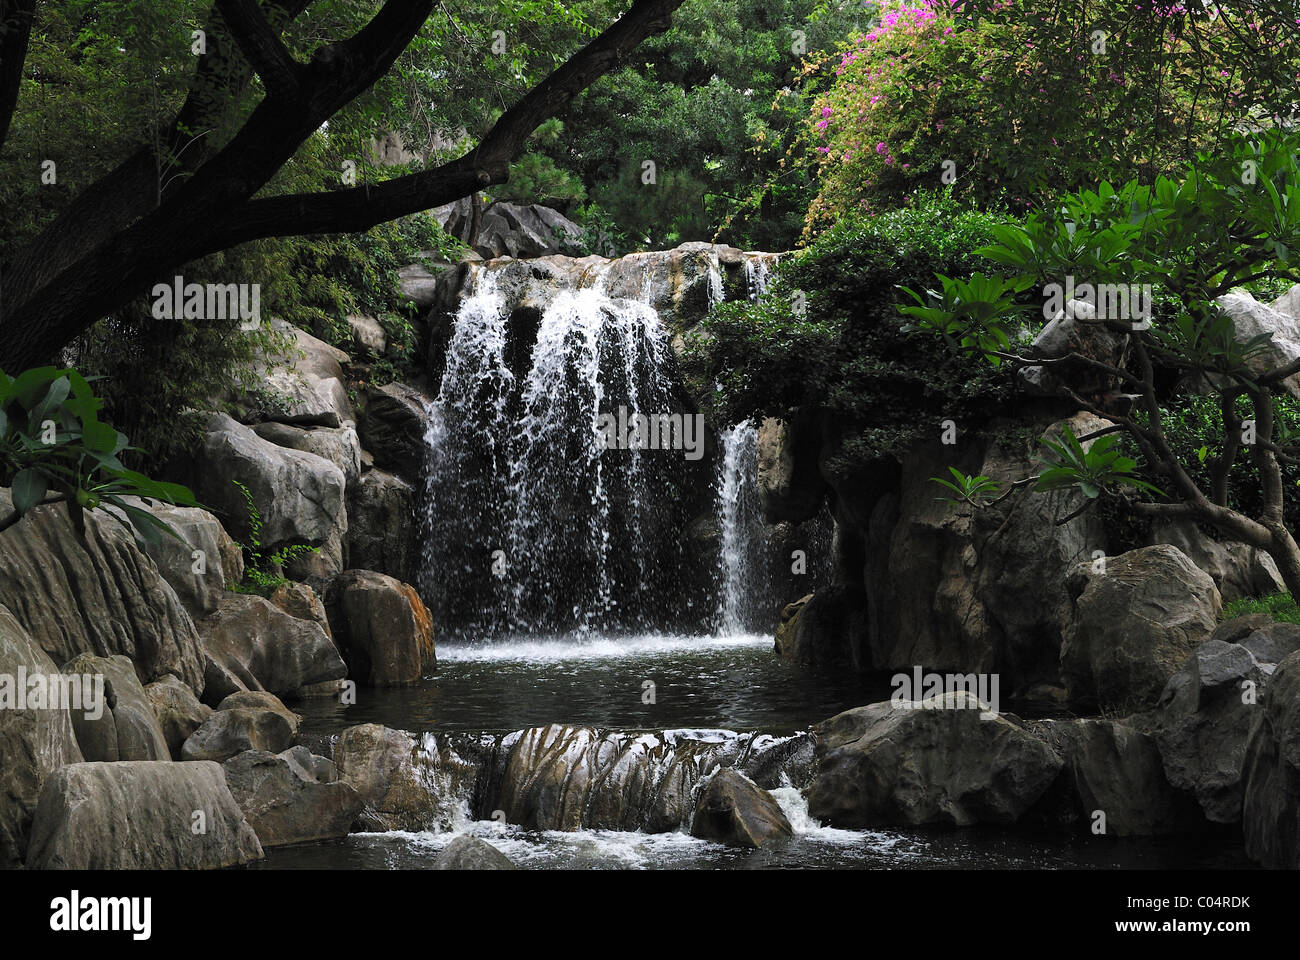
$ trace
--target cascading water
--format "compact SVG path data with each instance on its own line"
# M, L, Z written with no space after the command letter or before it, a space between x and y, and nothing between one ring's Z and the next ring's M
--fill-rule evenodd
M719 437L722 450L717 479L717 516L719 532L719 593L716 631L722 636L771 630L771 585L765 571L765 532L757 496L758 446L757 426L751 421L745 421L723 431ZM770 262L765 256L745 259L744 270L747 297L753 302L766 292L770 278Z
M752 421L746 421L724 431L721 436L722 454L718 480L718 522L720 534L720 589L717 631L723 635L733 635L769 629L770 605L755 595L757 582L767 580L759 576L762 562L762 523L757 500L757 430Z
M560 633L572 630L680 629L684 610L702 606L692 598L707 581L707 571L694 571L684 552L686 517L682 506L706 465L687 443L695 425L673 383L668 331L646 301L607 296L602 273L549 287L541 298L507 301L490 268L480 268L457 311L438 396L429 411L424 559L421 586L445 628L462 633ZM512 367L512 353L531 318L537 329L527 366ZM665 449L661 441L677 437L687 449ZM648 297L649 286L644 277L636 286ZM607 423L618 423L614 444Z

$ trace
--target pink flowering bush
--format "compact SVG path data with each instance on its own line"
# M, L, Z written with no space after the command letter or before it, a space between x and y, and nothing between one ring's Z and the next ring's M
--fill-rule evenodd
M1238 8L1235 23L1171 4L1136 4L1106 0L1085 5L1032 0L953 4L952 0L894 0L881 4L874 26L849 38L821 68L830 83L814 101L802 143L817 171L819 191L808 212L805 233L810 237L850 211L872 213L908 204L917 191L951 184L955 194L981 206L1025 213L1039 195L1074 189L1093 182L1163 174L1242 119L1276 114L1278 104L1296 103L1297 25L1267 8ZM1266 35L1268 56L1244 55Z

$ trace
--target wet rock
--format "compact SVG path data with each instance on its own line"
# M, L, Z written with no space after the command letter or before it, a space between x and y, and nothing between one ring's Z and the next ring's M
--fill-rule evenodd
M45 652L5 607L0 606L0 675L12 680L0 682L0 774L0 870L21 864L26 854L32 821L43 785L60 767L83 761L68 709L17 709L11 698L21 692L8 684L17 684L21 670L29 678L35 676L55 677L60 672Z
M86 678L102 678L103 703L101 716L87 719L84 711L73 711L72 720L84 760L88 761L169 760L171 756L167 742L152 706L130 660L124 656L100 657L89 654L81 654L63 666L61 672L65 675Z
M1242 777L1244 785L1242 823L1247 855L1261 864L1274 868L1300 869L1300 656L1299 652L1290 654L1279 664L1264 693L1261 710L1248 742Z
M203 690L204 660L192 620L177 595L123 525L103 511L86 512L86 540L76 535L63 504L36 508L20 522L0 534L0 601L55 663L65 663L82 652L105 656L120 654L129 657L146 683L169 674L177 676L198 693ZM10 491L0 488L0 516L11 511Z
M26 864L29 869L122 870L157 869L215 869L248 863L264 856L258 839L231 795L219 764L207 762L190 763L126 761L114 763L72 763L62 767L45 782L36 812ZM195 831L196 815L202 815L203 831Z
M753 737L722 732L689 736L668 731L655 734L603 733L592 728L553 724L514 733L500 744L505 757L494 802L508 821L530 829L557 830L598 829L669 832L686 826L690 821L696 784L719 767L754 759ZM767 765L766 776L779 776L777 765Z
M1180 550L1168 544L1141 548L1106 560L1104 572L1097 572L1089 562L1077 566L1066 584L1073 602L1063 607L1063 643L1061 651L1061 674L1074 704L1130 711L1155 704L1169 679L1216 627L1221 606L1220 596L1210 577L1194 565Z
M466 834L462 834L451 841L439 854L434 865L434 869L441 870L514 870L519 868L508 858L491 844L479 838Z
M308 768L291 750L277 755L266 751L250 750L231 757L222 766L229 789L264 848L346 836L355 817L364 805L361 797L351 785L342 781L320 781L315 775L314 764ZM326 758L313 758L329 764Z
M212 708L202 704L189 688L173 677L165 677L148 685L143 689L150 702L167 746L171 760L180 760L183 744L201 725L212 712Z
M979 823L1012 824L1034 805L1056 778L1063 761L1048 745L1004 715L982 719L979 701L963 690L901 708L888 701L844 712L814 727L820 764L809 794L809 814L832 825L849 828L883 825L942 824L964 826Z
M413 683L436 666L432 621L423 603L413 589L386 575L366 570L348 570L332 581L324 598L333 633L349 669L349 676L359 683L375 686L389 686Z
M334 759L340 778L355 787L365 805L355 820L358 829L372 831L406 830L417 831L433 828L440 824L441 812L439 801L444 786L437 781L436 771L415 740L408 734L376 724L366 724L348 728L341 733L334 749Z
M430 399L413 386L400 383L391 383L376 387L369 387L364 391L358 429L362 444L373 457L376 465L400 477L410 485L418 481L425 458L427 421L426 407Z
M306 685L346 677L346 667L325 630L315 621L294 617L258 596L232 593L223 596L218 613L197 624L206 658L205 673L209 687L204 696L206 703L218 703L231 693L242 689L267 690L278 695L290 693Z
M715 774L701 792L692 823L691 835L739 847L760 848L793 835L792 827L777 803L769 793L732 768L722 768Z
M828 489L818 469L820 429L815 420L801 418L789 423L768 418L760 424L758 432L758 489L760 506L768 522L803 522L816 516Z

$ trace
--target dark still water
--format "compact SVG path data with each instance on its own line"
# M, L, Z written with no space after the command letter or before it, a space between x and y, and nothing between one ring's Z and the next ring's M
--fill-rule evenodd
M357 689L358 704L345 707L333 699L300 702L293 708L305 718L303 734L327 735L359 723L377 723L414 732L438 731L505 732L558 722L622 730L640 730L700 727L785 734L800 731L843 710L889 698L889 685L849 673L812 672L785 665L774 655L771 636L725 638L649 635L591 637L509 640L477 645L438 646L438 672L414 687L378 691Z

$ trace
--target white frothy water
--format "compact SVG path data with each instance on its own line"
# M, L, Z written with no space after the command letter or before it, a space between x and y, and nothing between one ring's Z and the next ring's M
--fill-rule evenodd
M770 648L773 639L767 634L739 634L723 636L671 635L650 634L614 636L595 634L587 637L577 634L520 637L474 643L448 643L438 645L438 660L446 663L465 662L516 661L538 662L601 659L616 659L734 649Z

